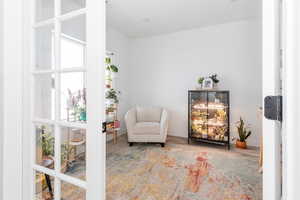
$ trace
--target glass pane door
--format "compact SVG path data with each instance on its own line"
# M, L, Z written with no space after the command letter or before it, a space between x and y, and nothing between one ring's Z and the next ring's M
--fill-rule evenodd
M103 75L101 69L97 73L89 72L96 68L102 68L101 58L96 65L88 65L88 58L94 58L92 50L91 55L87 55L87 43L95 41L95 36L87 37L87 21L96 23L97 19L92 17L95 12L87 13L86 0L35 0L35 17L33 21L33 33L34 37L32 67L32 109L32 115L33 159L33 190L32 199L41 200L83 200L90 196L100 196L97 191L88 189L88 185L96 182L88 174L89 167L98 164L102 156L93 158L93 154L89 156L90 160L87 160L89 149L95 148L95 143L88 142L95 139L102 140L102 133L96 131L101 129L101 111L96 115L92 113L104 109L104 104L99 95L93 95L93 88L87 88L88 78L92 81ZM94 168L90 167L90 173L97 177L100 171L91 172ZM91 99L90 107L98 109L88 109L89 98ZM100 42L97 49L102 49ZM103 93L100 88L96 93ZM105 48L103 45L103 58ZM99 8L103 5L98 3ZM98 85L103 85L100 81Z

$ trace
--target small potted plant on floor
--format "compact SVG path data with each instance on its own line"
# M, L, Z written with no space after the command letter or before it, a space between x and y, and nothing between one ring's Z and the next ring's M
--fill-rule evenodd
M236 125L238 131L239 137L239 139L236 139L236 147L240 148L245 149L247 148L247 144L246 142L247 138L251 135L252 132L248 130L248 129L245 125L244 121L241 117L240 119L237 123L237 127Z

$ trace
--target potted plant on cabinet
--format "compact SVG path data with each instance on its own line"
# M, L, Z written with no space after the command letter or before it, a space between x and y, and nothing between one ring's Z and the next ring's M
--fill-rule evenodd
M210 76L208 77L211 78L213 82L213 88L216 89L218 88L219 79L217 78L217 74L213 74Z
M205 78L203 77L201 77L198 79L199 89L202 89L203 82Z
M247 144L246 142L247 138L253 133L245 126L245 124L244 120L240 117L240 119L237 123L237 127L236 125L238 131L239 137L239 139L236 139L236 147L240 148L245 149L247 148Z

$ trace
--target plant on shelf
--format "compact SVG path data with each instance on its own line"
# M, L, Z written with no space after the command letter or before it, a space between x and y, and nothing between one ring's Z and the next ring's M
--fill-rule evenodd
M213 74L210 76L208 77L211 78L215 84L219 83L219 81L217 77L217 74Z
M108 67L107 65L107 70L112 71L110 72L118 73L119 70L117 66L113 65L109 65Z
M66 143L65 143L61 145L61 170L64 174L67 171L68 167L68 157L70 152L69 151L70 148L68 144Z
M50 129L43 125L39 128L40 135L39 139L39 143L41 147L42 153L42 159L52 159L52 158L54 155L54 138L51 133L51 130L48 130Z
M107 57L105 58L105 62L108 66L111 62L111 58L110 57Z
M239 139L236 139L236 147L245 149L247 148L247 144L246 141L248 138L252 133L249 129L250 128L246 127L244 120L240 117L240 120L235 124L237 124L236 126L238 131L239 137Z
M198 80L198 83L200 87L201 90L202 88L203 82L205 78L204 77L200 77Z
M117 74L119 70L117 66L112 64L108 65L107 65L106 69L108 73L107 74L108 78L116 78L117 76Z
M82 90L78 90L78 92L72 93L72 92L69 88L68 91L69 96L67 100L68 110L71 111L71 116L73 116L73 121L86 121L86 90L84 87Z
M225 110L221 109L218 109L216 112L214 117L220 122L223 123L225 122L227 118L227 114Z
M106 95L106 99L111 100L115 101L114 102L114 103L118 103L119 101L119 97L118 99L120 92L115 90L116 89L108 89L106 92L105 97Z

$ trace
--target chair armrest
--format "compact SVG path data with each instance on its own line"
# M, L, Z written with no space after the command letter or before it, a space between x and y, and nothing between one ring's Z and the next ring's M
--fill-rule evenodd
M160 134L167 136L165 135L167 135L169 120L169 118L167 110L163 109L161 117L160 126Z
M137 120L136 119L136 112L135 108L130 109L126 114L125 117L125 121L127 129L127 132L131 132L131 131L135 125Z

